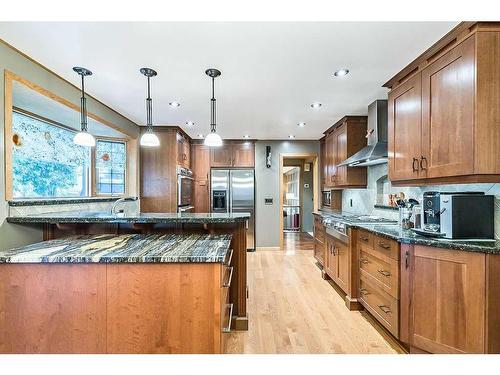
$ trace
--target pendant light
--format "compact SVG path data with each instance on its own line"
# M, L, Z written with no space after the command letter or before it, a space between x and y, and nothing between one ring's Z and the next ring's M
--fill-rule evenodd
M85 68L81 67L73 67L74 71L81 76L81 131L76 134L73 139L73 142L78 145L89 147L94 147L96 142L94 136L88 132L87 113L85 92L84 85L84 77L92 75L91 71Z
M140 73L147 77L147 92L148 96L146 100L146 111L147 117L146 132L141 136L140 141L140 146L152 147L156 147L160 145L159 137L153 132L152 113L152 100L150 96L150 78L156 76L157 72L150 68L140 68Z
M223 142L221 137L217 134L216 129L216 100L214 94L214 79L222 74L219 70L212 68L205 70L205 72L208 76L212 78L212 87L211 110L211 125L210 123L211 130L209 134L205 137L204 144L210 147L215 147L222 146Z

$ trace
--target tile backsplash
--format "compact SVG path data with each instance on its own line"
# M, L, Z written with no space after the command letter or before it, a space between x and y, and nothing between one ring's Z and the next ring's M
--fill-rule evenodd
M380 194L383 193L384 204L387 204L389 193L395 193L404 192L406 198L413 198L421 202L422 194L426 191L478 191L495 196L495 237L500 240L500 183L493 184L489 183L465 184L423 186L417 187L392 187L390 181L385 181L384 177L388 174L388 164L381 164L368 167L368 184L366 189L347 189L343 190L342 199L342 208L344 212L356 214L366 214L379 216L394 219L398 219L398 212L392 210L380 209L373 207L377 202L377 197L381 198ZM381 181L383 181L383 189L381 186ZM379 181L378 187L376 182Z

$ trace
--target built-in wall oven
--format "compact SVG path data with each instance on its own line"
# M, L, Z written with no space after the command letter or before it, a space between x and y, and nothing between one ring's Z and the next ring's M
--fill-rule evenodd
M186 168L178 166L177 169L177 186L178 208L177 212L191 212L194 210L194 206L192 204L192 189L194 180L192 171Z

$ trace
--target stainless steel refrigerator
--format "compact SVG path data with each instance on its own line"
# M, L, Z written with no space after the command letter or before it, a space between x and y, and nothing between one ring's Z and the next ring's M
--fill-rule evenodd
M248 169L211 169L211 211L214 213L238 213L248 212L251 216L248 222L247 241L247 248L250 250L255 250L255 185L254 170Z

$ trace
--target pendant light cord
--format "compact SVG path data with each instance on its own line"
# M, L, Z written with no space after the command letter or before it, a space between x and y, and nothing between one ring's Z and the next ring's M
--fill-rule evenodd
M152 130L152 100L150 96L150 78L149 76L147 77L148 83L148 91L147 89L148 96L146 100L147 122L147 130L151 132Z
M211 132L215 133L216 131L216 101L214 93L214 77L212 77L212 89L211 108Z
M87 117L87 112L86 101L84 85L84 76L82 73L81 78L82 82L81 87L81 95L82 93L81 100L81 130L86 132L88 130Z

